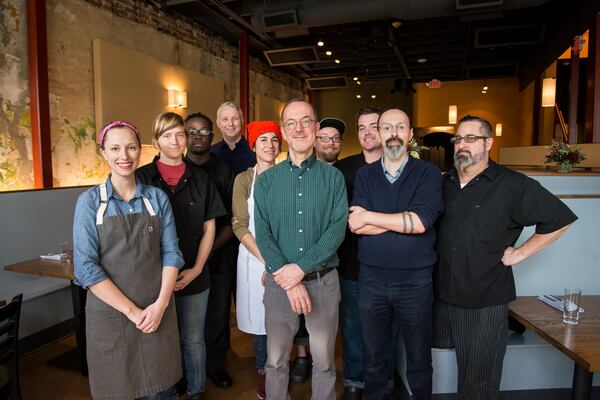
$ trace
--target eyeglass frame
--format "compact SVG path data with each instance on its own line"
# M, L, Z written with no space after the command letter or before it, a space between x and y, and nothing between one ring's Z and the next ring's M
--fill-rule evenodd
M400 122L395 125L391 124L382 124L377 126L377 128L378 132L383 130L385 126L387 129L389 126L390 130L388 132L384 132L387 133L398 132L402 129L402 130L407 128L410 129L409 125L402 122ZM400 127L401 127L403 128L399 128Z
M463 141L466 143L475 143L477 140L482 139L486 140L487 139L491 139L491 137L487 136L483 136L477 135L467 134L469 135L462 136L456 135L450 139L451 144L456 145Z
M342 136L341 135L337 135L332 137L330 137L326 135L317 135L316 137L318 138L321 143L325 143L326 144L330 142L334 143L335 144L341 143L343 140Z
M188 132L190 136L197 137L207 137L213 134L213 131L209 130L210 129L204 128L200 129L188 128ZM207 133L201 133L203 132L209 132Z
M309 117L305 117L300 120L290 119L286 121L283 125L286 130L291 131L297 128L298 124L299 122L301 126L303 128L308 128L311 124L316 122L317 121Z

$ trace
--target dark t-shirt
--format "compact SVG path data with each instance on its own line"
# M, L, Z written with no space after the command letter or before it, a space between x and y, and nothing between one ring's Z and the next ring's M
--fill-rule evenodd
M203 164L199 165L209 176L215 185L224 204L227 211L226 215L216 219L217 233L226 225L231 225L232 214L231 209L233 190L233 186L235 175L230 165L211 154L210 160ZM212 272L216 272L228 270L236 268L237 262L238 241L233 237L229 242L214 252L209 261L210 268Z
M168 195L173 211L180 248L183 254L185 264L182 270L192 268L195 262L200 242L204 232L204 222L208 220L226 215L226 210L216 189L206 172L189 161L185 160L185 171L173 191L171 190L160 174L156 165L157 157L153 162L137 169L136 176L142 183L160 188ZM206 265L201 274L180 291L176 292L177 297L199 293L207 289L210 284L209 269Z
M515 285L511 267L505 266L501 261L506 248L515 244L525 226L536 226L536 233L545 234L553 232L575 221L577 217L563 202L544 188L536 181L522 174L497 164L490 160L488 168L462 188L455 168L446 174L443 181L443 192L445 212L438 222L437 233L438 264L434 274L434 287L436 298L444 302L467 308L477 308L508 303L515 298Z
M242 136L235 146L233 150L230 149L226 142L222 140L219 142L211 146L211 153L218 159L228 164L232 168L235 175L248 169L256 164L256 158L254 152L249 147L247 140Z
M338 249L338 257L340 261L338 269L340 275L347 279L356 281L358 277L359 264L358 259L358 236L352 233L347 226L344 240ZM339 169L343 174L346 186L348 198L348 204L351 203L353 191L355 175L359 168L367 164L364 158L363 152L345 158L332 165Z

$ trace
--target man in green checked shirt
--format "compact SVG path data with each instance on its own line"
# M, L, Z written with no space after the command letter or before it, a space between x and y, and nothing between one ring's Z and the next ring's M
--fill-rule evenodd
M313 146L319 126L313 106L301 99L295 99L287 103L282 112L282 134L289 146L288 159L265 171L257 179L254 190L256 240L267 270L264 300L267 332L266 397L270 400L283 400L289 398L288 392L289 356L299 323L298 314L304 314L310 338L310 346L313 358L312 379L312 400L335 400L335 379L334 351L338 322L338 309L340 293L337 269L338 263L336 252L344 237L348 213L346 190L343 175L335 168L316 159L313 153Z

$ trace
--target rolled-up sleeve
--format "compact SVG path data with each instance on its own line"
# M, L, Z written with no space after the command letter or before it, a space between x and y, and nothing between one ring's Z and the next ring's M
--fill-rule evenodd
M160 211L161 229L161 257L163 267L176 267L181 270L184 264L182 253L178 245L178 240L174 218L171 206L168 198L166 194L160 190L157 189L155 192Z
M98 196L94 196L96 187L81 194L78 199L75 209L73 227L73 248L75 284L85 288L102 281L108 279L108 275L104 269L99 263L99 235L96 226L96 216L99 205L99 201Z

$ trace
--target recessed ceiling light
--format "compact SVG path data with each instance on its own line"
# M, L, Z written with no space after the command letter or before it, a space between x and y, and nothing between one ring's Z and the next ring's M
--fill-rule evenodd
M487 92L484 90L482 90L482 94L486 94Z
M353 77L354 82L355 81L358 81L358 77Z
M361 81L357 81L355 82L359 85L361 85Z
M322 47L324 46L324 42L321 40L320 40L317 42L317 46Z
M357 99L360 99L361 97L360 93L359 95L358 93L356 96Z
M420 58L416 60L418 61L416 62L421 63L426 63L428 60L425 58Z
M484 91L487 91L488 90L488 86L486 85L484 85L483 88Z
M374 94L370 96L372 97L370 98L375 99L376 97L376 95Z
M341 61L339 59L335 59L334 61L336 64L340 64Z
M326 55L329 56L333 55L332 54L332 52L328 50L327 52L326 50Z

